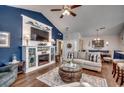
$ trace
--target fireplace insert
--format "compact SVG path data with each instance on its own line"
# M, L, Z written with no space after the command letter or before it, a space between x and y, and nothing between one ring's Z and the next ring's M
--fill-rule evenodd
M49 63L49 54L44 54L42 55L38 55L38 66L39 66Z

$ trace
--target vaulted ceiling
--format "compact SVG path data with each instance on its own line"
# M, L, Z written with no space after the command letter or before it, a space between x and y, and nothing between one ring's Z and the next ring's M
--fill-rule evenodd
M105 26L105 29L100 30L100 35L114 35L120 33L120 31L122 31L124 27L124 6L114 5L88 5L82 6L73 10L77 15L76 17L68 16L64 16L64 18L63 19L59 18L62 12L51 12L50 9L57 8L62 8L62 5L17 5L13 7L16 7L31 10L35 11L40 12L50 20L61 32L65 32L65 28L68 27L70 32L78 32L84 36L89 36L96 35L96 29L98 29L104 26Z

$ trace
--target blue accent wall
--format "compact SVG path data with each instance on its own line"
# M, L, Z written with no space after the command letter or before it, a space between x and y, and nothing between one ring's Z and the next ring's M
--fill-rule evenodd
M16 54L18 60L21 60L21 47L22 43L21 39L22 33L22 19L21 14L23 14L34 19L50 26L53 27L52 32L52 38L56 40L57 39L63 39L63 35L49 20L42 14L41 13L28 10L17 8L12 7L8 6L0 5L0 32L9 32L10 34L10 48L0 48L0 63L7 63L12 60L11 59L13 54Z

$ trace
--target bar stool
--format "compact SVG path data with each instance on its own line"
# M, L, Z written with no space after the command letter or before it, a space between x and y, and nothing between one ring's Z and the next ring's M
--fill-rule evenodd
M117 71L116 67L117 69L117 61L112 61L113 69L112 68L113 79L115 76Z
M112 63L113 67L112 71L113 77L114 78L117 73L118 69L117 71L117 63L124 63L124 60L122 59L113 59Z
M123 84L124 80L124 63L117 63L117 77L116 82L118 82L119 77L121 80L120 86Z

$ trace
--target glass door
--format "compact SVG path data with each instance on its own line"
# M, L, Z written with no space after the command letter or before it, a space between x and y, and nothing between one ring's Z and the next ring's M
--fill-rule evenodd
M51 61L54 62L55 62L55 47L53 45L51 48Z
M28 64L29 68L37 66L36 65L36 48L29 48L28 51L28 61L29 63Z

